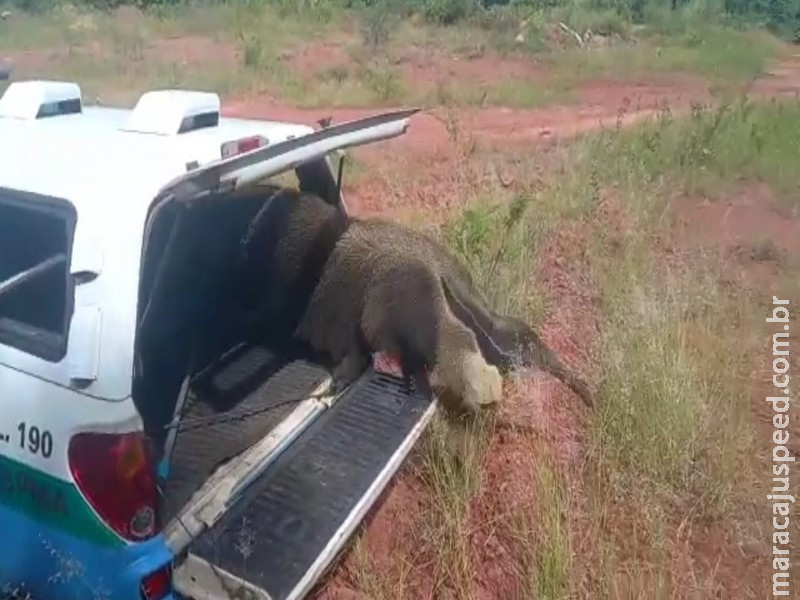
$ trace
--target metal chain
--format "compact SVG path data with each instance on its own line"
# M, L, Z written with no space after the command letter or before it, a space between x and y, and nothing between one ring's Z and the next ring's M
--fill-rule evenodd
M164 426L165 430L175 429L179 433L185 431L190 431L208 425L214 425L234 421L261 414L289 405L298 404L306 400L319 399L329 397L337 394L331 392L331 386L325 392L297 397L285 400L276 404L272 404L268 406L229 412L227 413L187 419L181 417L177 421L173 421ZM395 373L388 372L381 370L375 372L383 372L384 374L397 377ZM189 410L186 406L184 411Z
M211 415L204 417L198 417L191 419L181 419L170 423L165 426L165 430L174 429L180 432L193 430L208 425L214 425L234 421L261 414L280 408L287 405L298 404L306 400L317 399L321 399L331 395L328 393L318 393L285 400L276 404L272 404L268 406L237 411L216 415Z

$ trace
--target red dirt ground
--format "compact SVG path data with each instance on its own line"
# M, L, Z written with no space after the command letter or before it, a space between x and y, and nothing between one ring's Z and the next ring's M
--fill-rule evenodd
M440 221L463 195L459 189L461 161L465 147L472 145L482 149L517 147L522 151L530 151L532 145L545 145L604 127L625 126L652 117L666 105L674 112L686 111L693 102L711 102L712 98L704 81L691 75L635 84L601 80L585 83L576 90L579 101L571 105L529 109L495 107L462 109L450 111L439 109L426 111L414 117L409 133L401 138L372 147L357 149L353 154L380 175L346 188L351 209L363 215L404 213L413 207ZM284 105L272 98L247 98L226 103L225 112L230 115L313 122L322 117L332 117L335 123L361 117L368 111L364 109L324 109L306 110ZM768 76L753 83L751 95L787 95L800 89L800 59L793 57L772 69ZM427 63L420 67L406 66L406 77L428 81L432 69L442 72L457 72L465 78L488 78L498 71L497 65L488 58L460 61L455 69L449 60L447 66L435 67ZM539 67L534 67L527 76L546 78L546 73ZM458 140L454 141L447 125L456 122ZM403 189L402 206L397 206L397 188ZM402 174L413 175L413 186Z
M759 291L767 303L778 290L778 277L787 260L796 263L800 258L800 219L792 216L777 202L771 190L763 184L746 184L719 201L676 198L671 208L676 217L672 231L674 247L687 252L702 251L720 252L723 259L723 277L734 286L746 286ZM717 598L761 598L769 587L771 549L764 541L767 536L749 531L726 531L716 525L702 531L693 532L694 541L689 553L696 565L704 566L707 572L716 571ZM768 357L772 351L768 340L763 353L763 364L754 365L755 378L752 390L753 415L761 452L768 453L773 430L771 410L763 398L774 394ZM790 425L790 450L796 455L799 451L800 426L795 418ZM791 331L795 333L800 325L795 314ZM766 531L772 526L767 519L759 525ZM795 483L792 494L800 494L800 484ZM794 343L798 337L793 333L790 343ZM795 568L794 578L800 571Z

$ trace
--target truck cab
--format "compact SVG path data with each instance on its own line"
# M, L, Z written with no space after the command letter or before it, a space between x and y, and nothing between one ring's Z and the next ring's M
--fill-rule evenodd
M0 553L0 598L159 600L167 598L284 600L304 598L335 558L398 469L436 411L435 399L421 391L408 390L398 375L370 368L344 391L332 393L331 364L303 349L279 350L250 336L248 315L237 301L234 262L247 226L269 197L263 183L283 179L347 211L331 157L345 148L404 135L415 109L390 112L317 130L306 125L222 117L217 94L186 90L158 90L145 93L132 109L86 106L75 82L25 81L11 83L0 100L0 525L6 550Z

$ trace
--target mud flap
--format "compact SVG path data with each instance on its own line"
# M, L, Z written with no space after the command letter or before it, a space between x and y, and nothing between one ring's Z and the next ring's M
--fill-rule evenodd
M175 570L174 585L181 594L194 600L248 598L264 600L295 600L305 597L343 547L409 453L435 411L435 401L429 396L418 393L407 393L401 379L392 375L369 371L292 443L244 493L225 516L190 545L187 559Z

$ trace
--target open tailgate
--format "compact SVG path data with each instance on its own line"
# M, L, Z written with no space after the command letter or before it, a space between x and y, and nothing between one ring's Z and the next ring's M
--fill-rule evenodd
M350 538L404 461L435 413L436 401L429 394L408 391L400 377L370 370L330 406L324 409L276 456L274 452L268 465L242 490L230 497L225 511L211 527L203 528L189 543L186 558L174 572L174 586L183 595L194 600L299 600L309 593Z
M409 118L420 109L412 108L384 113L339 124L257 149L246 153L212 162L191 171L171 181L160 190L159 197L180 200L189 200L220 191L231 191L276 175L303 164L323 157L333 151L396 137L405 133L409 125Z

